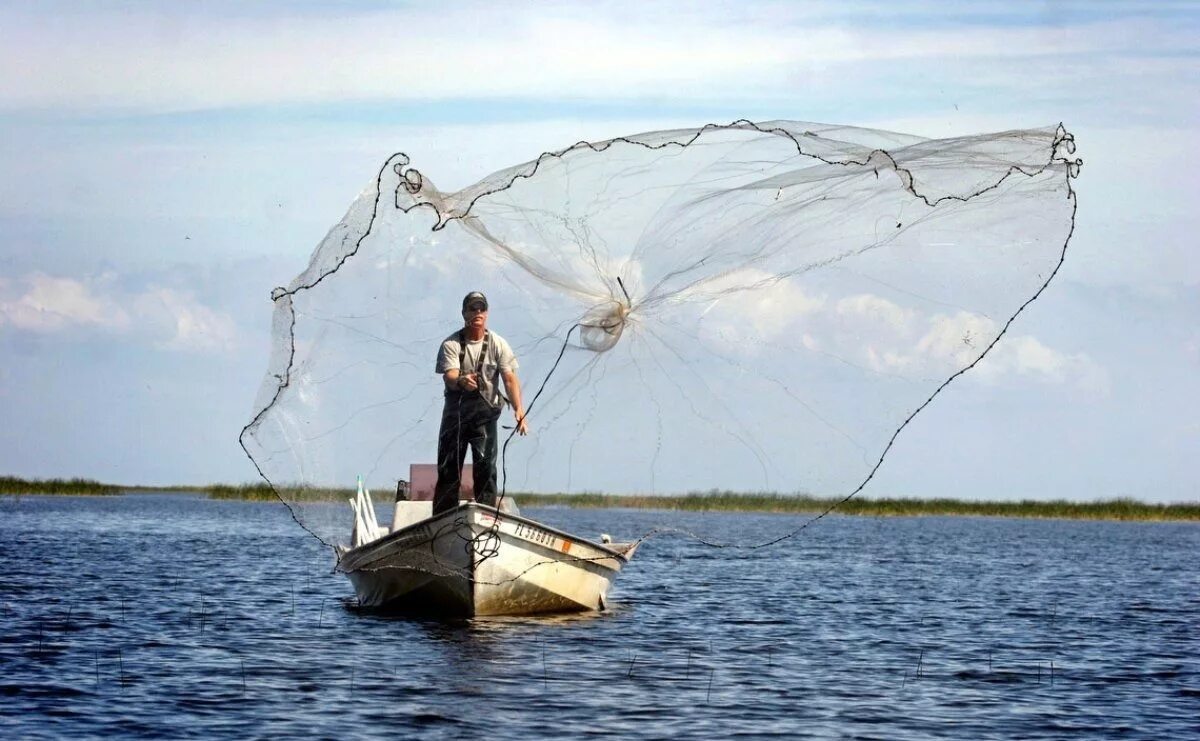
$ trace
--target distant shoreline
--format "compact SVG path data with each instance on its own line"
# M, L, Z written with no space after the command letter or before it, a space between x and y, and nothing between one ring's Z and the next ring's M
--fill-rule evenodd
M584 508L622 507L707 512L737 511L794 514L819 514L832 508L834 513L851 516L981 516L1025 518L1133 521L1200 521L1200 503L1149 504L1126 498L1085 502L1070 502L1065 500L975 501L946 498L880 498L856 497L840 504L840 499L812 497L803 495L747 494L732 492L710 492L671 496L625 496L598 494L523 494L515 495L522 506L559 505Z
M129 487L101 483L95 480L78 478L66 479L25 479L7 476L0 476L0 495L40 494L45 495L81 495L102 496L119 495Z
M1153 504L1126 498L1080 502L1062 500L978 501L944 498L917 499L856 497L835 507L834 513L855 516L979 516L1128 521L1200 521L1200 502ZM596 509L611 508L653 509L698 512L754 512L796 514L816 514L827 510L838 499L768 493L740 493L714 490L709 492L674 495L619 495L596 493L563 494L515 492L510 494L524 507L555 506ZM108 496L141 491L157 491L205 494L212 499L255 501L277 500L275 492L265 484L150 487L107 484L87 479L26 480L13 477L0 477L0 495L85 495ZM353 490L313 489L289 494L300 499L336 501L351 498ZM374 497L381 502L390 501L391 495L377 492Z

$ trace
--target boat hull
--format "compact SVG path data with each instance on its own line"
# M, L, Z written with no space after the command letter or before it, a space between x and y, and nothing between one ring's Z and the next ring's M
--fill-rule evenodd
M336 568L348 576L363 606L462 616L508 615L604 609L608 591L623 565L631 558L637 546L625 544L598 544L566 533L528 519L475 503L465 503L456 509L422 521L343 553Z

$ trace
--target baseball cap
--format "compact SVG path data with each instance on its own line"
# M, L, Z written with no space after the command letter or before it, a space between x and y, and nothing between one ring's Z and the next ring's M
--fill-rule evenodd
M462 307L465 311L470 305L480 303L482 304L484 309L488 310L488 302L486 297L482 292L474 291L467 294L462 301Z

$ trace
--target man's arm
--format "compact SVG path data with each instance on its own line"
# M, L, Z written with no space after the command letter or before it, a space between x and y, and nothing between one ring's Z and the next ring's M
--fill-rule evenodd
M522 403L520 383L515 371L508 370L501 373L507 397L512 404L519 434L526 435L528 431L527 424L525 420L525 410Z
M449 390L474 390L479 387L474 373L462 374L459 365L459 355L462 350L455 341L447 340L439 349L437 364L437 370L442 374L445 387Z
M450 368L443 375L444 383L447 389L472 391L478 389L478 384L475 373L462 374L459 368Z

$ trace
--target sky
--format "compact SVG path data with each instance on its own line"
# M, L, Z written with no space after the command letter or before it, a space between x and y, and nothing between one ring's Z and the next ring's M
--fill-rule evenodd
M0 5L0 407L0 476L93 478L116 483L159 485L252 481L257 474L237 443L268 363L272 287L288 283L390 153L402 150L445 190L576 141L740 119L788 119L859 125L935 137L1065 123L1079 143L1078 216L1066 263L1046 293L1018 321L1019 335L1038 339L1067 370L1006 385L989 383L988 369L953 386L905 430L867 494L981 498L1088 499L1124 496L1155 502L1200 500L1194 461L1200 453L1200 215L1200 9L1188 2L911 3L456 3L452 7L396 2L272 3L11 2Z

